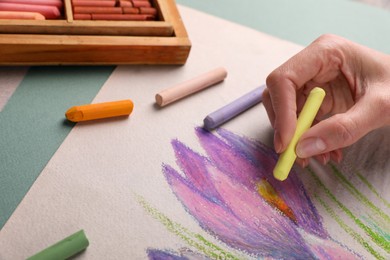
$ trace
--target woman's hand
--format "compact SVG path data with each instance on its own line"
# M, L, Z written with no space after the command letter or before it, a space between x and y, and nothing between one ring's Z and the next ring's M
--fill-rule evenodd
M314 157L325 165L331 159L340 162L342 158L341 148L351 145L372 130L390 124L390 56L368 48L334 35L323 35L272 72L266 79L267 87L263 95L263 101L272 126L275 130L274 139L274 144L276 152L280 153L284 151L292 138L296 127L297 116L302 108L307 96L311 89L317 86L323 88L326 92L326 96L316 119L316 124L303 134L296 147L297 161L301 166L307 166L309 157Z

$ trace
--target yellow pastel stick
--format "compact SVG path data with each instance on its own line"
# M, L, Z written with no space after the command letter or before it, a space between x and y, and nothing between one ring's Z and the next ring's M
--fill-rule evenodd
M132 100L121 100L119 101L107 102L103 103L89 104L87 105L75 106L69 109L65 114L67 119L73 122L77 122L98 119L113 117L121 116L125 116L129 115L132 111L134 106Z
M274 177L279 180L282 181L286 179L294 163L297 156L295 151L298 141L302 135L306 130L310 128L321 105L324 99L326 93L322 88L316 87L311 90L307 99L297 120L297 125L296 130L292 139L290 143L287 147L285 151L281 154L273 172Z

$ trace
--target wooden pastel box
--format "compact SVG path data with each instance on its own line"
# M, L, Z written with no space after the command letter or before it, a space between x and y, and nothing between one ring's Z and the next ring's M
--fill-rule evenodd
M75 20L72 5L72 0L63 0L63 14L59 19L41 20L0 20L0 65L64 65L147 64L185 64L192 46L174 0L151 0L150 2L157 11L156 19L140 21L106 20Z

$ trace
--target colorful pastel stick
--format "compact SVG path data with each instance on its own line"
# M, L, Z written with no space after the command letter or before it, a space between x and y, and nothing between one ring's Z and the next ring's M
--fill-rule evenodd
M5 3L9 3L26 4L35 5L54 6L61 8L63 5L63 1L61 0L3 0L0 2Z
M42 14L47 19L52 19L60 17L61 14L59 10L56 6L36 5L25 4L13 3L6 3L0 2L0 11L13 11L32 12L36 12Z
M200 91L217 83L224 80L227 76L227 72L224 68L220 67L220 68L215 69L204 74L197 76L197 77L174 86L170 88L164 90L156 95L155 98L157 104L162 107L167 105L178 100L196 92Z
M153 20L155 17L151 15L141 14L91 14L92 20L109 20L107 21L114 20L119 20L136 21L140 21Z
M132 2L128 1L120 0L119 2L119 6L122 7L133 7L133 6Z
M126 14L138 14L140 13L140 9L139 8L131 7L122 7L123 13Z
M11 11L0 11L0 19L10 19L14 20L18 19L25 20L45 20L45 18L42 14L34 12L29 12Z
M84 250L89 246L89 242L82 229L74 234L64 239L36 254L26 260L44 260L63 259L67 259Z
M296 146L300 138L304 132L310 128L314 120L316 115L320 108L324 98L326 94L324 90L318 87L311 90L297 120L296 130L292 139L290 143L287 147L285 151L281 154L277 163L273 171L274 177L279 180L282 181L286 179L294 163L297 156L295 152Z
M210 131L216 128L231 119L243 112L262 101L262 95L264 90L266 86L262 85L241 97L219 109L210 114L203 120L204 124L204 128Z
M71 108L64 114L69 121L76 122L91 120L106 118L122 116L128 116L132 111L134 106L132 100L122 100L118 101L108 102L76 106Z
M151 7L151 3L149 1L137 0L132 0L132 3L134 7Z
M146 14L157 15L157 9L152 7L140 7L139 10L141 14Z
M97 0L93 1L89 0L72 0L72 5L75 6L84 6L101 7L113 7L116 5L116 1L114 0Z
M120 7L110 7L92 6L74 6L74 8L73 8L75 13L79 13L96 14L122 14L122 8Z
M76 20L92 20L92 15L90 14L75 14L77 13L73 14L73 18Z

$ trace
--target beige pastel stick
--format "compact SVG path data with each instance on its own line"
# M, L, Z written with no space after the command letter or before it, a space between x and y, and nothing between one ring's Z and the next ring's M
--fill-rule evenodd
M179 84L164 90L159 93L155 95L156 103L161 107L165 106L178 100L194 93L202 90L224 80L227 76L227 72L224 68L220 67L208 72L198 76L192 79Z

